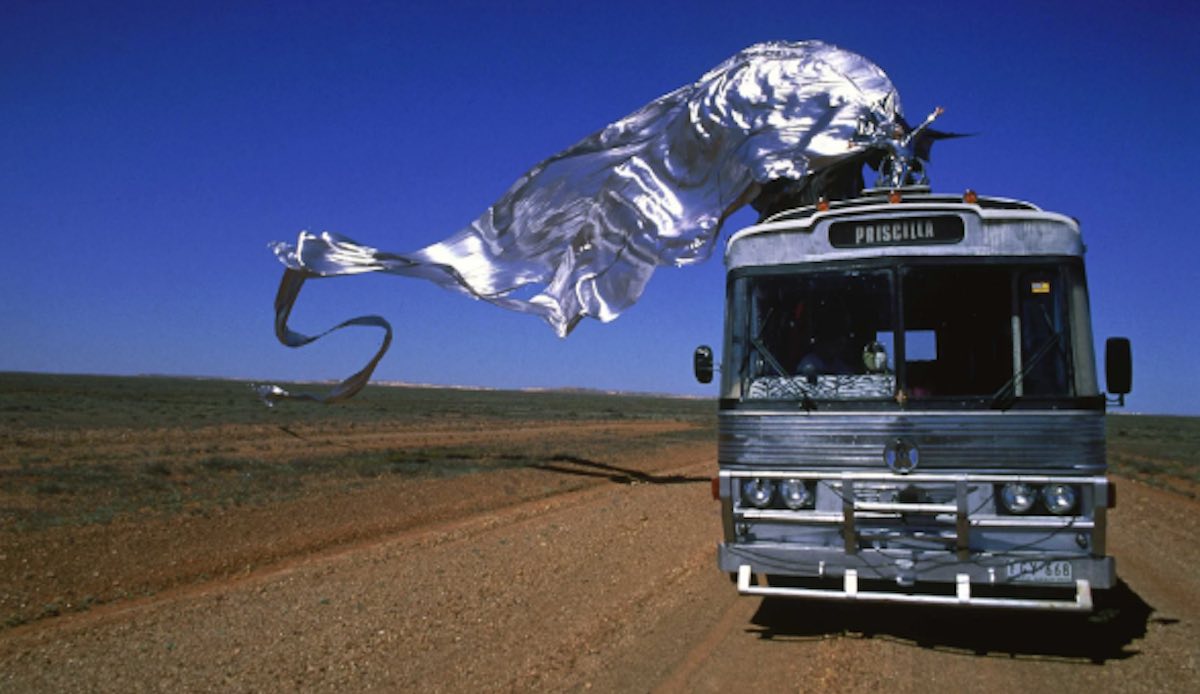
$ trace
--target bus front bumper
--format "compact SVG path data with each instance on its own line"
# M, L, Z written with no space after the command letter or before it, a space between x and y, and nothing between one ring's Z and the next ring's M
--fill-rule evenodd
M1023 556L1009 552L1001 556L979 553L962 560L952 552L917 552L863 549L851 555L833 548L800 548L780 543L722 543L717 550L719 567L736 577L739 593L747 595L846 601L933 604L954 606L1083 611L1093 610L1092 589L1108 589L1115 585L1115 560L1111 557L1057 557L1049 559L1043 554ZM767 580L754 580L759 574Z

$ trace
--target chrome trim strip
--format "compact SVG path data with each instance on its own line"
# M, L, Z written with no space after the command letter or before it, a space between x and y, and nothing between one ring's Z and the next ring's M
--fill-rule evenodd
M718 461L721 466L780 466L815 469L885 469L883 455L886 444L897 437L903 437L921 448L921 468L913 474L966 469L1029 471L1043 474L1048 469L1097 474L1105 470L1105 420L1102 412L1077 410L1049 412L978 411L954 413L896 412L872 413L735 410L719 411Z
M740 469L721 469L718 476L733 478L794 479L839 481L844 480L904 483L925 482L955 482L964 481L970 484L1024 483L1035 484L1066 483L1083 485L1108 484L1108 479L1102 476L1088 475L1084 476L1067 474L1049 475L1012 474L936 473L914 473L901 475L889 472L850 472L797 470L791 471Z
M865 511L899 513L945 513L954 514L958 512L958 504L904 503L863 502L854 502L855 511L861 510Z
M1095 528L1097 523L1084 517L1065 517L1040 516L1036 517L1013 517L972 519L970 524L974 527L995 528L1050 529L1058 529L1075 528L1083 530Z
M1017 517L968 518L969 526L980 528L1043 529L1062 529L1073 528L1083 530L1090 530L1098 527L1098 523L1084 517L1052 517L1048 516L1028 517ZM743 510L735 513L735 520L760 521L806 525L841 524L844 520L843 514L814 511L754 510ZM853 518L868 520L876 519L895 518L897 514L869 514L856 512ZM956 523L955 518L936 517L937 521L952 524Z

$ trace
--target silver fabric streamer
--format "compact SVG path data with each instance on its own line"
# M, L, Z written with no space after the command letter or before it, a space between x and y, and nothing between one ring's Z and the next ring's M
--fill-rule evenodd
M331 232L301 232L297 243L272 243L275 254L290 270L284 284L305 278L379 272L418 277L509 309L540 315L563 338L584 315L610 322L638 299L657 265L687 265L708 258L725 217L757 195L759 185L778 178L799 180L864 149L854 138L860 119L894 122L901 117L898 95L884 71L863 57L819 41L760 43L740 52L692 83L665 95L532 168L472 224L443 241L409 254L388 253ZM286 312L277 299L277 335L286 345L299 346L312 340L286 328ZM354 385L340 384L337 397L303 397L325 401L343 399L362 387L386 344ZM268 385L259 391L269 402L290 395ZM529 299L515 295L524 288L536 291Z

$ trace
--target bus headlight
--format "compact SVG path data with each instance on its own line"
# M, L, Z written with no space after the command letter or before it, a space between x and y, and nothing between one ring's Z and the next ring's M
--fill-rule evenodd
M790 509L796 510L812 506L813 498L813 494L803 480L791 478L783 480L780 486L780 495L785 506Z
M1058 515L1063 515L1073 510L1076 504L1077 496L1074 488L1070 485L1059 483L1045 485L1042 490L1042 498L1047 509L1052 513Z
M1006 483L1001 490L1001 500L1005 509L1014 514L1020 514L1028 512L1033 506L1036 500L1036 493L1029 485L1022 483Z
M744 481L741 488L743 500L747 503L757 508L762 509L766 508L770 505L774 492L774 485L770 480L759 478L754 478Z

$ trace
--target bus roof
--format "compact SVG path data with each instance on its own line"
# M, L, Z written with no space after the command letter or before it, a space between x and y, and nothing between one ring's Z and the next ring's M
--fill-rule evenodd
M868 191L862 197L784 211L734 234L728 242L725 258L727 267L764 266L892 256L1082 256L1084 250L1077 220L1061 214L1044 211L1032 204L1016 200L978 196L950 195L904 190L889 201L890 191Z

